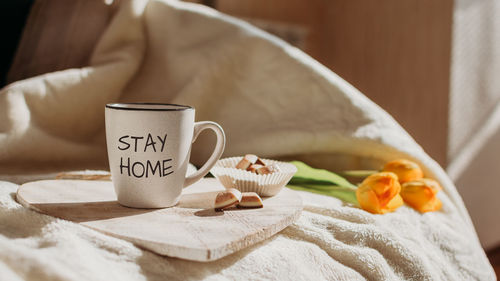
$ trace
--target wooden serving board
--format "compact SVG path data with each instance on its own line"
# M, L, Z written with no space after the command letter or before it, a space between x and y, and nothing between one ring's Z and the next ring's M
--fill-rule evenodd
M216 179L202 179L184 190L179 203L175 207L160 209L135 209L122 206L117 202L111 181L59 180L48 180L25 183L17 190L17 199L24 206L45 214L76 222L109 235L127 240L141 247L162 255L197 261L213 261L268 238L297 220L302 210L302 199L292 190L285 188L276 196L264 199L264 209L232 209L217 213L212 209L216 193L225 189Z

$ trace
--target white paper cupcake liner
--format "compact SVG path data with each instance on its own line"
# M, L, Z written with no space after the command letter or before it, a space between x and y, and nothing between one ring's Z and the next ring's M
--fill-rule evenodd
M261 159L268 165L275 164L280 168L279 172L263 175L259 175L248 171L235 168L237 164L243 157L232 157L219 160L210 171L223 185L226 188L235 188L243 192L255 192L261 196L274 196L285 186L297 171L296 167L292 164L268 159Z

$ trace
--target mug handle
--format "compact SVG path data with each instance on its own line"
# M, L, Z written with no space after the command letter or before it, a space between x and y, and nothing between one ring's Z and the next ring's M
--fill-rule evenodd
M225 144L225 135L222 127L218 124L214 122L208 121L202 121L200 122L195 122L194 126L194 130L192 143L194 143L202 130L209 129L213 130L216 134L217 138L217 142L214 150L212 154L205 164L197 171L191 175L185 178L184 187L186 187L196 182L206 175L215 164L220 158L224 150Z

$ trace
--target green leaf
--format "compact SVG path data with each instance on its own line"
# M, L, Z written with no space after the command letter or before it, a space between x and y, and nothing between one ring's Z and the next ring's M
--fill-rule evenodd
M332 172L322 169L317 169L313 168L302 162L298 161L292 161L291 164L295 165L298 171L293 177L289 183L293 185L313 184L320 185L332 185L342 186L355 189L358 187L352 184L344 178Z
M355 192L357 187L342 177L332 172L322 169L315 169L300 161L292 161L291 163L297 167L297 172L290 181L287 186L291 189L310 192L324 195L334 197L355 205L359 205L357 201Z

